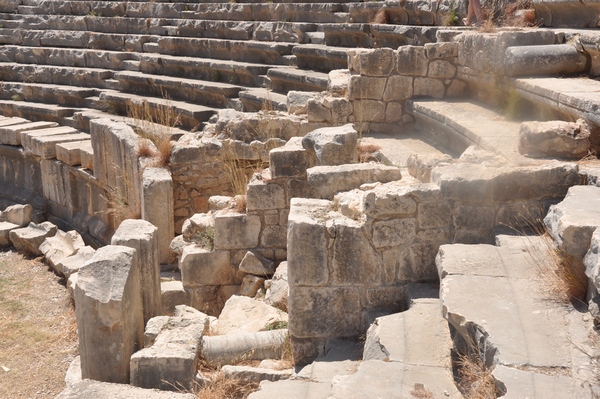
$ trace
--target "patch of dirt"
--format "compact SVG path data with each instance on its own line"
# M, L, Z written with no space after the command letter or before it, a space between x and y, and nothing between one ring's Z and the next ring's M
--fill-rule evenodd
M27 259L17 252L9 250L0 253L0 398L53 398L65 388L64 377L70 363L77 355L77 332L74 308L64 285L59 284L60 278L50 271L47 266L38 259Z

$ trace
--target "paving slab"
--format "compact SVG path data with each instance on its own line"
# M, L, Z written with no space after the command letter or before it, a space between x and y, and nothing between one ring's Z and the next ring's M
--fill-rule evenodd
M545 248L540 237L497 236L497 245L464 245L458 244L441 246L436 261L441 281L440 296L442 304L443 315L467 343L476 343L486 365L493 368L493 374L506 391L507 397L522 397L522 392L533 392L532 398L580 398L593 397L588 383L576 378L576 371L580 366L591 367L590 359L585 360L577 357L579 342L571 332L572 330L587 331L584 317L570 317L571 312L577 312L569 306L552 299L543 287L544 282L537 269L531 254L537 247L540 252ZM565 389L549 392L540 388L550 370L565 378Z
M68 165L73 166L81 165L81 149L85 147L86 148L91 149L92 147L91 140L81 140L77 141L61 143L56 144L56 158L61 161Z
M173 392L168 392L134 387L129 385L101 382L85 379L62 391L57 397L57 399L130 399L134 398L157 399L194 399L197 397L193 394Z
M438 131L434 133L434 140L442 145L447 144L449 148L456 147L455 141L462 142L463 149L471 145L475 145L504 157L508 163L519 164L527 163L528 159L518 153L518 146L520 122L511 121L491 110L480 105L470 102L424 101L418 101L410 100L408 104L408 109L418 121L433 126Z

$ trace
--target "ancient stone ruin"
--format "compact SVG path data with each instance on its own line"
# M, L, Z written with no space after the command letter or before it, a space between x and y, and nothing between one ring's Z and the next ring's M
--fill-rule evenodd
M80 356L70 367L60 398L194 398L197 391L216 382L211 370L219 370L228 379L258 384L250 399L341 398L591 398L599 396L600 256L600 1L483 2L490 18L478 28L461 24L468 2L440 1L305 2L175 1L4 0L0 2L0 209L0 244L45 259L52 269L65 277L76 308Z

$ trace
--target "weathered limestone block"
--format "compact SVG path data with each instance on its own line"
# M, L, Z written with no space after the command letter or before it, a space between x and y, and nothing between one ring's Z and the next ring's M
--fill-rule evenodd
M410 175L425 183L431 182L431 172L434 167L440 164L446 164L452 161L452 156L445 154L436 155L418 154L412 154L407 160L407 167Z
M145 389L122 384L117 384L95 381L88 379L81 381L72 387L68 387L57 396L57 399L129 399L134 398L157 399L196 399L195 395L191 393L168 392L155 390Z
M7 207L2 213L4 217L5 221L18 225L22 227L28 225L32 220L33 209L31 205L27 204L24 205L18 204Z
M412 46L402 46L398 48L396 66L397 64L397 70L400 75L427 76L428 66L428 59L427 59L424 47Z
M346 98L334 97L328 96L323 99L323 104L331 110L331 122L334 124L342 124L347 122L349 118L353 111L352 102Z
M418 207L418 223L419 229L449 229L451 218L451 209L447 201L430 201L428 202L421 202Z
M276 381L290 378L293 369L276 370L265 368L245 366L238 366L226 365L221 368L221 370L227 378L241 380L247 382L254 382L258 383L265 380L268 381Z
M12 245L10 238L10 232L13 230L21 228L19 225L5 221L1 221L3 222L0 222L0 246L6 247Z
M158 335L169 322L170 318L169 316L156 316L148 321L145 328L144 335L144 348L147 348L153 345Z
M312 99L307 102L307 116L309 122L328 122L332 120L331 110L325 106L322 102L314 99Z
M389 48L383 48L379 49L353 49L348 52L348 59L349 69L364 76L379 76L386 77L390 75L396 65L395 62L395 55L393 50Z
M173 192L173 181L170 173L167 169L161 168L147 168L143 170L142 179L142 218L157 227L158 252L159 251L158 259L160 263L169 263L170 259L170 253L169 246L171 241L174 237L174 218L173 211L174 207Z
M317 97L321 94L317 92L292 91L287 92L287 107L288 113L299 115L300 114L307 114L307 105L308 101Z
M264 286L265 279L261 277L249 274L243 277L240 289L239 295L254 298L259 290Z
M396 246L411 243L416 237L416 228L417 224L415 219L407 218L409 219L395 219L384 221L378 221L373 224L373 245L377 248Z
M245 296L234 295L227 300L217 322L216 331L218 335L247 332L255 332L267 330L270 324L279 322L283 323L288 321L288 314L265 303Z
M271 150L269 153L269 167L273 180L282 177L291 177L306 178L306 169L312 165L309 161L307 152L302 145L302 138L298 137L292 137L284 146Z
M199 287L205 285L220 285L237 284L241 283L241 276L237 269L230 264L230 256L229 251L212 251L193 245L188 245L184 249L179 262L179 267L181 271L183 285L186 289Z
M144 319L144 324L151 318L160 314L162 309L161 304L160 269L158 246L158 233L157 228L148 221L136 219L130 219L123 221L111 239L111 245L120 245L132 248L136 250L139 263L139 270L141 281L141 290Z
M325 226L325 216L330 210L330 201L294 198L291 201L290 211L288 219L288 269L290 286L301 285L323 286L329 282L328 262L328 237Z
M232 334L213 336L204 336L202 340L202 358L211 366L218 366L238 362L242 360L254 360L273 359L280 358L288 335L288 329L279 329L277 330L254 332L245 332Z
M357 101L370 99L375 100L382 100L387 80L386 78L377 78L355 75L350 78L349 89L349 99Z
M296 338L337 337L354 336L360 333L361 325L361 311L359 293L359 289L354 287L296 287L290 291L289 306L290 311L289 318L290 335Z
M246 249L255 248L258 244L260 230L261 226L260 217L256 215L251 215L231 213L217 214L215 220L214 248L217 250L228 249Z
M331 199L337 192L346 191L356 188L365 183L371 183L376 182L387 183L393 181L400 180L402 176L399 168L395 167L369 163L369 164L361 163L363 164L349 164L337 166L317 166L307 170L307 179L310 184L317 189L323 198Z
M246 253L244 257L240 263L239 268L242 272L264 277L273 275L275 271L275 263L272 261L265 258L256 251L252 250Z
M436 60L429 63L428 72L428 77L432 78L445 79L449 79L454 77L456 73L456 67L448 61L442 60Z
M189 305L190 303L189 295L185 290L181 281L175 281L167 281L161 282L161 290L162 314L167 315L172 315L177 305Z
M85 244L81 236L75 231L64 232L58 229L54 236L46 238L44 242L40 245L39 249L44 255L51 267L60 272L63 272L58 268L58 263L62 262L64 259L75 254L81 248L85 247Z
M324 128L315 130L305 136L302 140L302 145L305 150L310 153L312 157L316 157L316 165L340 165L353 163L357 163L357 143L358 135L351 123L340 127Z
M444 97L445 93L445 87L442 80L433 78L421 78L417 77L419 78L415 78L413 92L414 96L424 96L436 98L440 99Z
M283 261L278 267L272 279L265 282L266 289L265 300L264 298L265 303L280 309L287 309L288 304L289 290L287 267L287 261Z
M246 195L246 209L249 211L287 208L287 203L284 190L281 185L274 183L268 183L263 181L260 177L255 175L248 185Z
M348 90L350 76L351 76L349 69L335 69L331 71L330 70L329 75L328 92L339 95L340 96L345 97Z
M584 258L584 265L586 268L586 274L588 277L594 292L588 293L588 297L595 297L600 291L600 228L596 228L591 236L590 247Z
M332 261L333 273L333 282L337 285L376 285L380 283L382 272L382 263L380 255L374 250L365 233L362 225L349 218L340 217L333 220L332 226L328 228L329 234L333 236L333 257ZM401 241L404 236L410 235L410 226L389 226L389 222L380 222L384 225L376 225L373 229L373 246L378 247L392 245L394 241ZM414 232L414 220L411 226Z
M533 70L538 75L564 75L578 73L584 73L588 62L588 55L584 52L580 52L574 44L552 44L550 45L526 46L518 46L506 48L504 59L504 70L506 75L510 76L531 75Z
M383 96L383 100L387 102L390 101L400 101L408 99L412 97L413 93L413 78L408 76L393 75L388 78Z
M9 234L10 240L15 248L19 251L36 256L42 255L42 252L38 249L47 237L51 237L55 235L57 231L57 227L53 224L49 222L44 222L39 224L31 223L26 227L18 229L11 230Z
M567 159L580 159L589 154L590 146L590 132L587 125L582 119L576 123L560 121L538 122L526 122L522 123L519 133L519 153L527 155L531 157L557 157Z
M591 238L596 228L600 226L600 187L592 186L574 186L569 189L567 194L563 201L551 207L544 221L548 231L561 248L568 254L580 260L582 260L590 248Z
M131 385L147 388L157 388L163 390L193 389L202 336L207 322L207 315L187 306L178 306L173 317L169 318L156 337L152 345L137 352L131 357Z
M286 238L287 232L286 226L276 225L268 225L270 226L265 226L261 235L260 244L261 247L270 248L279 248L284 249L286 248L287 240Z
M137 153L139 137L129 126L121 122L116 122L109 119L92 119L90 123L90 132L94 156L93 161L94 176L102 183L116 190L116 194L129 204L139 208L134 210L140 211L140 183L141 179Z
M130 378L130 358L133 353L140 349L144 341L143 335L144 325L138 260L136 251L131 248L111 245L100 248L89 261L84 264L77 274L78 278L75 288L75 298L79 339L79 351L81 358L82 377L108 382L128 383Z
M356 100L353 102L354 110L354 120L358 127L363 126L363 130L366 124L376 122L385 122L385 102L381 101L373 100Z
M198 213L193 215L183 223L182 230L182 235L185 241L194 243L199 246L209 249L214 244L210 239L214 240L214 216L209 213ZM230 197L223 197L227 199L227 205L233 199Z
M458 44L453 42L440 42L436 43L426 43L424 46L427 58L431 59L444 58L456 57L458 54Z

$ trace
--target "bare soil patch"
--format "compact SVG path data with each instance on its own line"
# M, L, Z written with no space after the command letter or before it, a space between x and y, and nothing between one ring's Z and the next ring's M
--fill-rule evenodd
M66 371L70 363L77 355L77 335L75 312L66 289L60 282L60 278L50 271L46 265L38 259L29 259L14 251L2 251L0 255L0 398L54 398L65 386L64 379Z

